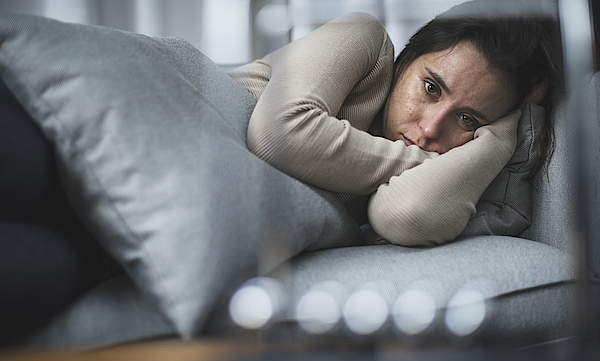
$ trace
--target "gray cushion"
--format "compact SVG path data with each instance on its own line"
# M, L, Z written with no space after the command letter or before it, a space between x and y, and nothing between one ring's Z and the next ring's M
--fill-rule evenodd
M334 280L342 283L351 289L369 281L386 281L398 291L412 283L421 280L430 281L435 284L431 291L439 306L447 305L452 294L470 280L485 280L487 287L483 288L485 296L489 298L501 294L567 280L572 280L575 275L575 260L571 255L550 246L521 238L500 236L465 237L459 241L433 248L414 248L391 245L382 245L354 248L354 247L314 252L296 258L290 273L293 277L290 283L297 292L302 293L313 284L328 280Z
M507 164L492 182L476 205L476 214L470 219L461 236L482 235L507 235L514 236L519 234L531 225L533 196L533 188L531 174L537 155L541 126L546 114L543 107L528 102L523 110L519 123L517 146L515 152Z
M541 286L523 291L504 294L486 300L486 315L480 326L471 334L464 337L458 337L449 330L445 322L446 307L439 308L431 324L422 332L416 335L407 334L396 327L390 315L382 327L375 334L359 335L348 331L341 321L334 330L321 334L310 334L301 328L294 322L282 322L272 324L254 334L246 335L249 342L257 338L263 341L290 342L290 340L299 341L309 341L315 344L327 344L341 340L362 343L369 340L397 345L405 351L415 345L434 345L438 347L476 344L497 349L504 347L511 349L541 345L567 338L581 335L574 322L577 318L577 301L575 297L578 291L576 282L561 282ZM600 306L596 303L590 306L590 324L593 330L600 329ZM600 294L600 286L594 283L588 290L596 299ZM231 330L221 329L217 335L230 335ZM235 335L239 338L242 334L236 331ZM439 353L434 359L439 359Z
M451 299L461 288L479 291L486 300L487 312L483 332L492 340L495 336L513 341L530 336L547 340L557 335L553 329L571 321L572 312L557 318L545 311L544 305L555 305L547 310L556 310L555 304L565 308L566 302L572 302L570 291L562 292L552 299L547 299L547 293L535 293L539 290L574 281L576 273L576 260L568 253L544 244L520 238L501 236L466 237L459 241L433 248L411 248L392 245L381 245L335 249L309 253L297 257L288 268L288 278L285 283L286 307L277 319L279 325L297 320L296 308L302 296L319 284L337 300L340 311L353 292L365 288L373 289L381 295L390 311L399 296L409 289L419 289L428 293L435 300L436 318L429 327L421 332L419 337L438 340L453 337L444 323L444 315ZM521 308L510 311L505 307L496 308L495 300L519 294L532 294L524 299L534 303L527 307L539 311L524 316ZM392 315L388 314L385 324L374 334L378 337L406 337L406 333L401 332L394 326ZM342 317L335 327L317 337L361 336L350 332ZM312 336L296 327L294 338ZM539 328L533 336L527 334L535 328ZM328 282L339 286L327 286ZM372 306L363 305L368 309Z
M182 336L187 337L200 333L212 308L248 277L267 271L300 251L361 243L360 230L334 195L317 191L279 172L248 152L245 139L247 125L255 100L207 58L185 41L176 39L156 39L106 28L63 23L43 18L12 14L0 14L0 73L7 86L42 129L45 136L55 147L60 173L68 195L79 215L100 242L121 265L133 281Z
M575 252L574 240L578 239L576 213L576 179L575 175L577 163L585 167L589 180L587 194L589 223L587 228L588 246L588 263L596 278L600 278L600 222L596 221L600 218L600 162L600 73L596 73L590 80L582 94L586 95L585 104L589 115L591 119L586 126L585 142L589 149L581 149L586 152L586 159L576 159L574 154L575 128L573 122L582 121L572 117L574 104L566 99L560 99L553 113L555 137L555 152L548 165L547 173L539 172L534 179L535 196L532 226L524 232L521 236L531 239L571 252Z
M555 151L548 165L547 174L539 173L534 179L536 194L534 198L534 209L532 226L523 232L521 236L541 242L569 252L573 251L575 204L575 183L573 167L573 148L568 139L572 139L572 125L567 121L555 121L554 127L555 135ZM557 105L552 118L562 120L570 119L566 100L562 99Z
M62 312L49 323L22 341L21 346L37 347L70 348L97 347L101 345L127 342L147 338L172 337L176 335L174 330L158 309L139 290L126 276L120 275L99 285L74 302L69 308Z

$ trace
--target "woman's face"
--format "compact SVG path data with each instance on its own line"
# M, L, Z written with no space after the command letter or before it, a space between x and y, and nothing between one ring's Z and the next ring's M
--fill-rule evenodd
M406 68L388 98L384 112L382 128L383 136L392 140L403 140L406 145L416 145L425 150L439 153L443 153L472 140L476 129L481 126L492 123L509 112L515 101L513 93L510 88L495 69L490 68L487 61L471 43L465 41L450 49L422 55Z

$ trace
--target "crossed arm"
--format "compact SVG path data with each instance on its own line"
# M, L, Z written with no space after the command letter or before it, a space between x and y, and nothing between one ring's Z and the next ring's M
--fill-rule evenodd
M336 19L306 36L254 63L229 74L259 99L250 121L248 133L248 145L251 151L280 170L304 182L331 191L358 194L373 194L369 204L369 219L375 231L393 243L408 245L436 244L453 239L460 233L475 210L475 204L487 186L510 158L516 144L517 113L476 131L475 140L441 155L426 152L415 146L408 147L402 142L374 136L366 132L390 90L393 66L393 46L383 26L371 15L353 14Z

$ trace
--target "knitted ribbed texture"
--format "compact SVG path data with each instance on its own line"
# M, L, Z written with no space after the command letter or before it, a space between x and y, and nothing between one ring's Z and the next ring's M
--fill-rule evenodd
M369 202L369 219L374 230L389 241L397 244L406 245L440 244L453 239L459 235L466 225L470 217L475 214L475 205L487 187L501 170L512 155L516 146L516 132L521 111L515 110L505 117L487 126L477 129L474 140L462 146L454 148L434 159L425 161L422 165L406 171L399 176L393 177L388 184L381 185Z
M259 100L251 118L248 131L248 145L252 152L282 171L306 183L331 191L362 195L373 193L380 187L371 201L369 219L377 232L395 243L418 244L437 243L451 239L459 234L474 211L474 206L483 191L510 158L516 138L511 140L511 153L498 152L493 143L503 143L493 135L494 131L478 130L481 139L471 145L440 156L403 143L374 136L366 132L386 100L393 77L394 50L390 38L378 20L366 14L349 14L341 17L323 26L306 36L252 63L230 72L230 76ZM413 199L408 209L404 200ZM405 181L404 172L410 169L415 172L408 173ZM437 198L449 198L445 202ZM516 120L511 132L516 128Z
M402 141L396 142L370 135L366 131L385 101L391 86L394 51L392 43L383 26L374 18L365 14L350 14L334 20L304 37L260 60L229 72L230 76L259 99L249 125L248 145L253 152L277 168L305 182L327 190L357 194L369 194L392 177L437 155L425 152L416 147L406 147Z

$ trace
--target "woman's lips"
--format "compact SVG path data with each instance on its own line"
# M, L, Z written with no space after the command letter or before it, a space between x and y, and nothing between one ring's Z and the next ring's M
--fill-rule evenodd
M407 147L411 145L416 145L415 143L410 140L411 139L406 138L406 136L402 135L403 141L404 143Z

